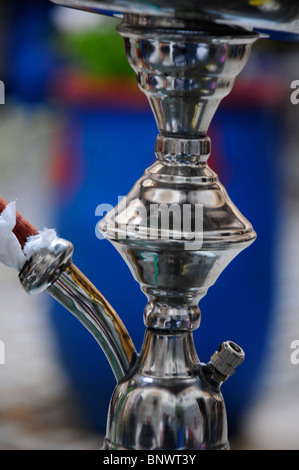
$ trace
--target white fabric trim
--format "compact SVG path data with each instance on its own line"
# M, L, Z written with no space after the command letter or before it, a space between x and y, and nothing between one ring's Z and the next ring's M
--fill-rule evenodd
M19 242L13 231L16 224L16 202L10 202L6 207L0 216L0 262L7 266L15 269L19 271L21 270L27 260L38 250L49 245L57 237L55 229L44 229L37 235L29 236L23 251Z

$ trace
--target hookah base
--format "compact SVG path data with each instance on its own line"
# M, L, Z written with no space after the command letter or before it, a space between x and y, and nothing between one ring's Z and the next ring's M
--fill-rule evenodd
M157 448L149 449L146 451L161 451L165 450L176 451L176 450L181 451L203 450L230 450L230 445L228 441L227 442L217 446L207 448L209 447L204 446L200 448L188 449L181 448L177 449L165 449ZM144 449L136 449L129 448L119 445L114 444L110 440L105 437L101 450L107 451L121 450L119 451L125 450L123 451L133 450L135 451L142 450Z

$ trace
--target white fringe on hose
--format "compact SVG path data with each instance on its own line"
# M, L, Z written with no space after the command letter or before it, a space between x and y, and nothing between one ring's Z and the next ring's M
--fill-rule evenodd
M57 236L55 229L43 229L39 234L28 237L23 252L19 242L13 231L16 224L16 202L10 202L6 207L0 216L0 262L7 266L15 269L19 271L21 270L27 260L37 251L49 245Z

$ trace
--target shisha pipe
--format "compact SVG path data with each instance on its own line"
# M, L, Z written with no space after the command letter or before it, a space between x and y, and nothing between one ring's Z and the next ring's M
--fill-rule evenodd
M49 239L46 232L45 241L41 243L41 233L16 211L15 216L15 224L10 235L10 241L18 241L23 253L28 253L27 257L24 256L24 263L20 270L19 277L22 285L28 293L35 294L45 290L53 297L74 314L77 318L92 334L103 350L109 362L117 381L124 377L131 368L137 357L136 350L126 329L116 312L104 297L72 262L73 246L70 242L57 237L56 234ZM4 214L5 209L13 212L13 210L5 200L0 197L0 219ZM5 250L5 246L0 246L0 255Z
M127 57L137 76L139 86L147 95L155 115L159 131L155 146L156 160L135 184L128 196L103 218L98 228L123 257L148 300L144 310L145 335L142 348L138 356L126 330L109 304L72 264L73 247L69 242L40 233L26 241L23 252L27 257L20 269L19 279L28 293L37 293L45 289L81 321L95 337L106 354L118 382L111 398L103 450L138 449L141 429L147 416L152 418L157 449L169 449L169 441L164 441L164 435L172 438L171 449L229 449L226 410L220 387L244 360L244 351L232 341L223 342L207 364L199 361L192 334L200 325L201 314L198 304L229 263L255 240L256 235L251 225L231 201L224 187L207 163L211 150L211 143L207 135L208 127L220 102L231 90L235 79L247 62L252 45L258 38L258 34L233 28L199 25L189 22L127 16L117 30L124 38ZM174 211L170 227L165 228L163 214L156 214L153 208L170 208ZM179 215L184 215L184 209L188 209L185 223ZM37 250L32 244L35 240L38 245Z
M123 256L148 299L144 313L146 332L142 350L138 356L126 331L113 309L71 262L72 244L54 237L47 245L32 237L40 246L35 250L30 236L23 248L28 257L28 244L33 251L20 271L20 280L27 291L33 293L45 289L80 319L96 338L104 350L119 382L111 399L104 449L136 449L140 427L147 416L151 418L162 449L169 449L162 439L166 415L173 418L176 430L176 449L191 448L187 437L197 419L200 433L192 444L192 449L229 449L224 402L220 392L220 385L245 358L240 347L229 341L222 344L207 364L199 363L191 334L199 326L200 314L198 303L232 259L253 242L256 236L251 225L234 206L217 176L206 164L211 150L207 135L208 127L220 102L230 91L236 78L247 61L251 47L264 28L285 33L298 33L299 6L297 0L257 2L237 0L231 2L198 0L183 1L97 0L51 0L56 3L124 18L117 30L124 38L127 57L136 74L139 86L149 99L159 130L155 146L156 162L148 168L130 193L127 206L122 200L115 211L106 215L99 228ZM148 209L150 205L176 201L181 210L185 201L191 202L192 209L201 204L203 208L203 229L194 231L202 234L202 246L192 242L185 247L182 227L175 226L173 239L140 240L139 235L146 234L150 219ZM197 221L192 213L189 222ZM137 211L143 216L132 218Z
M126 329L114 310L102 295L79 270L72 262L73 247L71 243L58 237L55 231L46 229L40 232L19 214L15 210L13 203L9 204L0 197L0 260L5 259L5 253L16 242L17 248L21 248L24 259L19 274L20 282L28 293L35 294L45 290L71 312L89 331L97 341L106 355L118 383L111 400L109 418L107 424L107 433L102 450L127 449L135 449L135 443L141 423L138 414L138 401L143 393L166 399L167 407L171 404L176 393L185 412L183 428L191 431L197 417L194 413L193 402L195 402L203 414L199 424L203 431L199 441L194 443L194 449L228 449L226 414L220 387L243 361L245 356L243 350L232 341L224 341L214 353L207 364L199 362L194 346L191 331L170 332L166 334L157 330L147 329L142 349L138 355ZM114 404L120 395L119 389L129 387L130 394L125 393L125 398L132 397L136 408L127 410L136 421L134 428L129 430L122 414L124 410ZM119 446L115 439L111 440L111 424L116 418L119 426L123 422L126 447ZM165 421L165 414L154 413L153 418L159 427ZM209 430L216 428L217 432L210 434ZM162 409L165 404L161 402Z

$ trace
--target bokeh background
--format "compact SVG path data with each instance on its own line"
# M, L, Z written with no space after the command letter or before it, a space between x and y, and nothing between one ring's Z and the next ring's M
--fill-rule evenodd
M104 203L116 206L119 196L126 195L147 166L154 161L153 147L157 129L147 101L138 88L133 73L126 60L122 40L114 29L119 20L76 11L39 1L7 2L0 0L0 79L5 83L5 104L0 105L0 195L8 201L17 200L17 210L38 228L55 227L59 235L72 241L75 247L74 262L104 294L123 319L138 349L142 344L144 329L142 313L146 300L123 261L108 242L97 238L95 232L97 206ZM241 345L247 354L244 364L223 387L228 415L232 449L299 449L299 366L291 363L291 342L299 339L299 258L298 241L299 219L299 107L290 102L291 82L299 78L299 44L277 37L273 40L263 39L255 45L248 64L238 79L231 95L223 101L211 125L212 151L209 163L219 176L238 208L252 223L258 235L256 242L229 266L201 303L202 323L194 337L200 359L205 362L223 340L231 339ZM114 377L99 346L71 314L52 301L47 294L29 296L22 290L15 271L0 265L0 340L5 344L5 363L0 365L0 449L100 449L105 429L109 400L115 385Z

